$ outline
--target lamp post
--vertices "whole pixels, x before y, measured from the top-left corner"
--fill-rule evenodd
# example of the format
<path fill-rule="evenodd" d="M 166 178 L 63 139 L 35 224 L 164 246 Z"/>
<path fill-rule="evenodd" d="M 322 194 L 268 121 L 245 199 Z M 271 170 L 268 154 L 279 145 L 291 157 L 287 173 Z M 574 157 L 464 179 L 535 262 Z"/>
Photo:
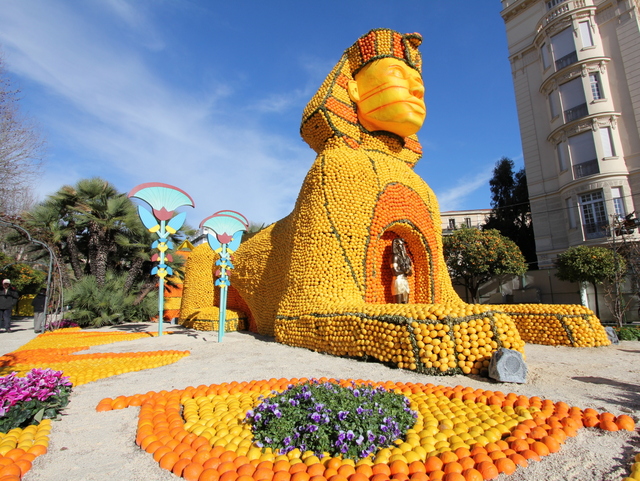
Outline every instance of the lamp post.
<path fill-rule="evenodd" d="M 159 238 L 151 244 L 151 248 L 159 250 L 151 258 L 152 262 L 160 262 L 151 271 L 151 275 L 157 275 L 159 279 L 158 320 L 158 336 L 163 335 L 164 294 L 165 276 L 174 274 L 172 268 L 165 263 L 173 260 L 171 254 L 164 254 L 167 250 L 173 248 L 173 243 L 169 240 L 169 236 L 176 233 L 182 226 L 186 218 L 185 211 L 174 216 L 174 210 L 182 206 L 196 207 L 194 201 L 187 193 L 176 187 L 161 183 L 145 183 L 135 187 L 129 192 L 128 197 L 143 200 L 152 207 L 152 213 L 142 206 L 138 206 L 138 213 L 143 224 L 151 232 L 157 234 Z"/>
<path fill-rule="evenodd" d="M 214 285 L 220 287 L 219 326 L 218 327 L 218 342 L 222 342 L 225 329 L 227 297 L 227 291 L 230 281 L 228 274 L 233 267 L 231 256 L 238 248 L 241 242 L 243 233 L 247 231 L 249 224 L 247 219 L 241 214 L 237 212 L 228 210 L 217 212 L 203 220 L 200 225 L 200 228 L 206 228 L 212 231 L 214 235 L 207 233 L 207 238 L 209 247 L 221 257 L 215 262 L 219 269 L 215 272 L 218 277 Z"/>

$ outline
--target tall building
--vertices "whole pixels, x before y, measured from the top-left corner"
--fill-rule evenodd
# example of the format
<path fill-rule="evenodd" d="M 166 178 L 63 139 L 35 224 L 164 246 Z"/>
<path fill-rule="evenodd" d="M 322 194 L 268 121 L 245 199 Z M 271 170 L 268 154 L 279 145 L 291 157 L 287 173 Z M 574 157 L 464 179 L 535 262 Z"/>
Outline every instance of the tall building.
<path fill-rule="evenodd" d="M 442 235 L 451 235 L 455 230 L 463 227 L 481 229 L 486 223 L 492 209 L 474 209 L 470 210 L 450 211 L 440 212 L 441 218 Z"/>
<path fill-rule="evenodd" d="M 502 0 L 502 16 L 505 23 L 516 99 L 538 257 L 540 267 L 550 267 L 556 255 L 575 245 L 596 245 L 606 243 L 610 234 L 607 227 L 616 215 L 627 215 L 640 208 L 640 39 L 639 0 Z"/>

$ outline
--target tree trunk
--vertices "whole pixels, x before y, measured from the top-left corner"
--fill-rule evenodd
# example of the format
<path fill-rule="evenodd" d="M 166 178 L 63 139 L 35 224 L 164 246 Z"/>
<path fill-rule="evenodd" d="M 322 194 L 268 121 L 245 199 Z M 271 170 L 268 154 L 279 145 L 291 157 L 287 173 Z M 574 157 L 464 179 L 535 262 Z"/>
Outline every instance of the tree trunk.
<path fill-rule="evenodd" d="M 125 281 L 124 287 L 125 293 L 130 291 L 134 283 L 136 278 L 140 275 L 142 271 L 142 267 L 144 260 L 140 257 L 135 257 L 131 265 Z"/>
<path fill-rule="evenodd" d="M 595 313 L 598 318 L 599 320 L 600 318 L 599 307 L 598 294 L 597 287 L 596 283 L 592 283 L 594 287 L 595 299 Z"/>
<path fill-rule="evenodd" d="M 67 245 L 69 252 L 70 261 L 73 272 L 76 280 L 82 279 L 83 275 L 82 267 L 80 263 L 80 256 L 79 251 L 76 240 L 76 234 L 75 229 L 71 229 L 70 233 L 68 234 L 66 239 Z"/>
<path fill-rule="evenodd" d="M 134 299 L 133 305 L 139 305 L 146 296 L 153 290 L 157 287 L 157 280 L 153 279 L 146 282 L 142 287 L 139 294 L 135 300 Z"/>

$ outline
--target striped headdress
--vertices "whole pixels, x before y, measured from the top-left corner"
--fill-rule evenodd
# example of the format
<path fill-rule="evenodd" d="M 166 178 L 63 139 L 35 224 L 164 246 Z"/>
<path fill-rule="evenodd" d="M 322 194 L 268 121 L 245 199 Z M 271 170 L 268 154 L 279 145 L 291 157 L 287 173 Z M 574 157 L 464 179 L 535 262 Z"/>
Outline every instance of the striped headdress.
<path fill-rule="evenodd" d="M 403 61 L 409 66 L 421 73 L 422 61 L 418 48 L 422 41 L 421 35 L 417 33 L 404 34 L 388 29 L 374 29 L 358 39 L 353 45 L 346 50 L 339 61 L 325 80 L 317 92 L 304 109 L 301 127 L 301 136 L 319 154 L 330 140 L 339 141 L 355 149 L 360 147 L 363 136 L 372 135 L 362 127 L 358 121 L 355 104 L 350 98 L 347 90 L 349 81 L 366 65 L 376 60 L 384 58 L 395 58 Z M 412 166 L 420 158 L 422 151 L 416 135 L 404 138 L 404 147 L 401 157 Z"/>

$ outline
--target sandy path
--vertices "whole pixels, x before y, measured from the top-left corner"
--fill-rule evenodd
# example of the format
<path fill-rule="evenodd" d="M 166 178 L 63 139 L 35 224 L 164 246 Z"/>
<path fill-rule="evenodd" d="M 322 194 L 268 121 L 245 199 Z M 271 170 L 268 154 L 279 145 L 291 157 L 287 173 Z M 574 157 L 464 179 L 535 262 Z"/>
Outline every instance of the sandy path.
<path fill-rule="evenodd" d="M 372 363 L 340 358 L 282 345 L 260 336 L 240 332 L 226 334 L 221 345 L 217 341 L 217 333 L 186 331 L 179 327 L 167 326 L 175 335 L 116 343 L 92 348 L 92 352 L 129 352 L 165 349 L 190 350 L 191 355 L 173 364 L 159 368 L 121 375 L 80 386 L 76 390 L 61 422 L 54 422 L 49 453 L 36 459 L 32 470 L 24 477 L 25 481 L 54 480 L 167 480 L 180 479 L 159 467 L 150 455 L 140 450 L 134 443 L 138 408 L 98 413 L 94 409 L 101 398 L 225 382 L 275 378 L 314 377 L 354 378 L 440 384 L 450 386 L 461 385 L 565 401 L 571 405 L 619 414 L 626 413 L 640 420 L 640 342 L 622 341 L 620 345 L 601 348 L 574 348 L 527 345 L 528 384 L 502 384 L 486 378 L 461 376 L 445 377 L 427 376 Z M 578 437 L 568 440 L 561 451 L 516 472 L 509 480 L 621 480 L 628 472 L 633 454 L 640 452 L 640 434 L 624 432 L 608 433 L 592 428 L 580 430 Z M 22 345 L 34 336 L 29 319 L 16 323 L 17 331 L 0 335 L 0 345 L 3 352 L 8 352 Z M 156 325 L 139 324 L 101 330 L 157 330 Z"/>

